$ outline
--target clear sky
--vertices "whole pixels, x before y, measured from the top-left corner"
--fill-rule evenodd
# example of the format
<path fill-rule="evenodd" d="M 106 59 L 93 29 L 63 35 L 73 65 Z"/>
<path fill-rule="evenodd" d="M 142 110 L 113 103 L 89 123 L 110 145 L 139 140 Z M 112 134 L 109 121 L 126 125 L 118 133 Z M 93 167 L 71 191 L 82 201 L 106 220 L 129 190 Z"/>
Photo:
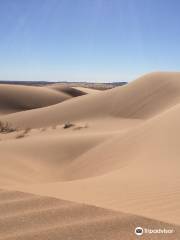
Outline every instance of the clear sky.
<path fill-rule="evenodd" d="M 147 72 L 154 71 L 180 71 L 180 0 L 0 0 L 0 80 L 19 80 L 92 81 L 121 81 L 132 80 L 138 76 Z"/>

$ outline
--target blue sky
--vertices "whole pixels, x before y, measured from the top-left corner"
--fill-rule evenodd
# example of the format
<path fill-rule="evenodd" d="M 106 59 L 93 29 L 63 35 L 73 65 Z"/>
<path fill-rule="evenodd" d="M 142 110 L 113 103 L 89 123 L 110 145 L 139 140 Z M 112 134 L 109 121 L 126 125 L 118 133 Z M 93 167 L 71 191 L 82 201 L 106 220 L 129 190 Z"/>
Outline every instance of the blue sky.
<path fill-rule="evenodd" d="M 178 0 L 65 0 L 0 0 L 0 79 L 5 80 L 18 80 L 93 81 L 102 82 L 132 80 L 144 73 L 154 71 L 180 71 L 180 1 Z"/>

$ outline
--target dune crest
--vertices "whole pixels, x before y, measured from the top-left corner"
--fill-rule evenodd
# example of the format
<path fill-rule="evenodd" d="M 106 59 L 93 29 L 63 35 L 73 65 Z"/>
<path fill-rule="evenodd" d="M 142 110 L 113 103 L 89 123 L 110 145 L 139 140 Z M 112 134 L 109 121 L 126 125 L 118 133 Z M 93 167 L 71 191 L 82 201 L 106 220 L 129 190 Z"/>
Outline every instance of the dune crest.
<path fill-rule="evenodd" d="M 39 108 L 59 103 L 68 99 L 72 97 L 71 96 L 65 93 L 61 92 L 58 93 L 50 89 L 48 89 L 44 87 L 39 87 L 18 85 L 14 85 L 0 84 L 0 114 L 5 114 L 22 111 L 28 110 L 36 108 Z"/>
<path fill-rule="evenodd" d="M 127 85 L 100 92 L 95 94 L 90 94 L 66 101 L 57 105 L 48 107 L 38 110 L 32 110 L 27 112 L 17 113 L 4 117 L 9 121 L 17 125 L 33 127 L 38 127 L 42 126 L 41 118 L 46 119 L 43 123 L 44 126 L 61 123 L 68 121 L 73 121 L 92 118 L 117 117 L 131 119 L 141 119 L 146 120 L 157 115 L 179 103 L 180 103 L 180 73 L 152 73 L 141 77 Z"/>

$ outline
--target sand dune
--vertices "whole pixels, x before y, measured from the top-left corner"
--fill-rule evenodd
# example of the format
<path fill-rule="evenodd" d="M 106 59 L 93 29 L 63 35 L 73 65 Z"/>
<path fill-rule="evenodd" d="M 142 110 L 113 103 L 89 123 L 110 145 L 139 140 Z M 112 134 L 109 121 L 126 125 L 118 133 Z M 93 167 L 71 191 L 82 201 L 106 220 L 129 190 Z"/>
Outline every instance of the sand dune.
<path fill-rule="evenodd" d="M 1 186 L 9 183 L 13 184 L 18 183 L 29 183 L 48 182 L 60 180 L 63 180 L 62 172 L 65 167 L 72 161 L 84 153 L 100 143 L 104 140 L 109 137 L 109 134 L 93 134 L 84 135 L 76 134 L 73 136 L 66 135 L 62 135 L 62 133 L 56 133 L 54 134 L 42 134 L 39 136 L 29 137 L 25 137 L 17 140 L 16 138 L 12 139 L 8 141 L 3 141 L 0 145 L 1 156 L 0 161 L 1 168 L 0 169 L 0 184 Z M 7 150 L 11 148 L 11 152 Z"/>
<path fill-rule="evenodd" d="M 180 108 L 180 73 L 152 73 L 143 76 L 125 86 L 103 91 L 97 91 L 92 94 L 80 95 L 76 98 L 72 98 L 73 94 L 64 91 L 67 96 L 71 95 L 71 99 L 53 105 L 25 111 L 22 109 L 10 114 L 1 115 L 1 121 L 7 121 L 18 127 L 32 129 L 21 138 L 16 137 L 22 132 L 16 132 L 9 134 L 0 134 L 0 167 L 0 187 L 8 189 L 43 195 L 45 200 L 46 196 L 73 201 L 79 206 L 77 202 L 129 213 L 127 214 L 116 213 L 126 217 L 119 221 L 110 220 L 110 226 L 103 218 L 98 227 L 96 220 L 100 218 L 97 214 L 93 219 L 89 216 L 87 226 L 85 220 L 84 224 L 69 226 L 62 229 L 56 228 L 55 222 L 43 223 L 43 218 L 48 219 L 49 215 L 37 211 L 38 224 L 46 224 L 36 232 L 26 232 L 28 221 L 32 221 L 35 215 L 24 222 L 25 229 L 16 236 L 15 231 L 10 237 L 3 227 L 5 239 L 23 239 L 23 234 L 28 239 L 36 239 L 49 236 L 54 240 L 60 233 L 67 238 L 75 235 L 74 239 L 86 239 L 83 234 L 83 229 L 88 231 L 87 239 L 97 239 L 89 233 L 94 231 L 98 239 L 117 239 L 121 236 L 125 239 L 133 239 L 129 228 L 135 220 L 133 227 L 140 221 L 145 221 L 144 217 L 153 219 L 149 224 L 153 223 L 157 226 L 164 226 L 160 221 L 180 225 L 180 175 L 179 170 L 180 164 L 179 160 L 180 150 L 179 124 Z M 2 107 L 4 113 L 9 113 L 9 109 L 14 109 L 8 102 L 8 95 L 4 95 Z M 166 236 L 148 235 L 143 239 L 178 239 L 176 235 Z M 70 212 L 78 219 L 88 213 L 83 207 L 81 214 Z M 46 90 L 61 96 L 61 89 L 47 89 Z M 60 217 L 61 212 L 54 213 L 52 207 L 51 211 L 60 222 L 64 220 Z M 65 121 L 74 124 L 66 129 L 64 127 Z M 125 231 L 117 230 L 118 225 L 126 226 Z M 19 102 L 26 100 L 19 94 L 17 98 Z M 13 215 L 16 207 L 7 214 Z M 14 221 L 9 226 L 15 229 Z M 28 212 L 34 206 L 30 203 Z M 103 227 L 107 230 L 99 232 Z M 0 195 L 0 201 L 5 195 Z M 17 210 L 22 208 L 17 204 Z M 36 104 L 40 100 L 36 99 Z"/>
<path fill-rule="evenodd" d="M 61 102 L 70 98 L 68 94 L 61 92 L 58 93 L 52 90 L 44 88 L 45 87 L 37 87 L 12 85 L 0 84 L 0 114 L 4 114 L 33 109 L 55 104 Z"/>
<path fill-rule="evenodd" d="M 71 137 L 66 143 L 68 149 L 72 149 L 70 154 L 60 142 L 60 146 L 66 151 L 66 156 L 61 148 L 58 149 L 62 155 L 56 161 L 56 156 L 54 153 L 54 161 L 50 160 L 51 164 L 55 166 L 53 178 L 48 178 L 44 174 L 45 181 L 63 181 L 63 183 L 40 184 L 29 186 L 18 186 L 17 189 L 76 201 L 83 202 L 117 210 L 125 211 L 140 215 L 157 219 L 178 224 L 180 223 L 180 196 L 179 185 L 180 181 L 179 170 L 180 165 L 179 160 L 180 139 L 176 133 L 179 128 L 180 105 L 177 106 L 150 120 L 126 131 L 121 131 L 115 134 L 107 135 L 100 139 L 100 134 L 98 144 L 94 142 L 94 146 L 83 149 L 84 134 L 79 135 L 82 140 L 78 145 L 78 134 L 72 135 L 72 130 L 68 132 L 66 137 Z M 84 151 L 74 156 L 71 144 L 71 139 L 75 139 L 72 143 L 76 149 L 80 149 Z M 7 159 L 7 148 L 4 142 L 1 146 L 1 151 L 5 159 Z M 47 164 L 46 172 L 51 170 L 50 165 L 46 163 L 46 157 L 42 155 L 43 168 Z M 63 165 L 58 166 L 62 168 L 56 173 L 57 166 L 54 162 L 59 160 L 58 164 L 62 161 L 67 162 Z M 36 169 L 41 169 L 37 164 L 36 153 L 34 157 Z M 27 157 L 29 156 L 29 152 L 22 143 L 22 145 Z M 15 155 L 22 159 L 22 149 Z M 35 145 L 40 146 L 35 140 L 34 141 Z M 14 156 L 13 146 L 11 153 Z M 48 136 L 49 144 L 52 143 Z M 44 141 L 40 141 L 45 147 Z M 33 148 L 37 154 L 37 148 Z M 24 170 L 24 175 L 28 176 L 26 172 Z M 87 133 L 85 138 L 89 139 Z M 65 137 L 61 142 L 65 142 Z M 51 154 L 51 144 L 49 148 Z M 36 183 L 41 182 L 36 179 Z M 92 141 L 95 141 L 94 135 Z M 8 163 L 5 163 L 6 168 Z M 83 194 L 81 194 L 83 188 Z"/>
<path fill-rule="evenodd" d="M 94 89 L 90 88 L 80 87 L 72 87 L 75 89 L 83 92 L 87 94 L 97 93 L 101 91 L 101 90 Z"/>
<path fill-rule="evenodd" d="M 37 195 L 26 194 L 21 192 L 0 190 L 0 208 L 1 212 L 0 221 L 0 239 L 7 240 L 25 239 L 29 240 L 44 239 L 50 239 L 54 240 L 59 239 L 82 239 L 95 240 L 93 239 L 103 240 L 122 239 L 122 235 L 126 239 L 135 239 L 134 230 L 137 224 L 143 227 L 154 228 L 161 228 L 172 229 L 176 232 L 167 236 L 160 236 L 155 235 L 149 236 L 146 233 L 146 239 L 174 239 L 180 237 L 180 227 L 157 221 L 133 215 L 116 212 L 95 207 L 46 197 L 41 197 Z"/>
<path fill-rule="evenodd" d="M 59 92 L 63 92 L 73 97 L 81 96 L 86 94 L 88 92 L 84 91 L 83 87 L 82 89 L 81 89 L 73 87 L 71 87 L 64 85 L 64 86 L 60 84 L 61 85 L 57 84 L 52 84 L 54 85 L 47 86 L 51 89 L 55 90 Z"/>
<path fill-rule="evenodd" d="M 144 76 L 127 85 L 98 93 L 81 96 L 81 98 L 72 99 L 56 105 L 37 110 L 20 113 L 16 113 L 6 117 L 7 120 L 10 121 L 16 125 L 31 127 L 38 127 L 42 126 L 41 119 L 44 119 L 43 124 L 45 126 L 61 123 L 68 121 L 75 121 L 81 119 L 112 117 L 116 117 L 138 119 L 147 119 L 156 115 L 179 103 L 180 101 L 180 73 L 153 73 Z"/>
<path fill-rule="evenodd" d="M 103 143 L 95 147 L 89 152 L 82 155 L 71 165 L 70 173 L 68 174 L 70 179 L 77 179 L 84 176 L 85 178 L 106 173 L 126 166 L 132 163 L 137 165 L 137 169 L 145 167 L 153 170 L 155 164 L 154 172 L 155 174 L 156 168 L 163 166 L 164 169 L 167 165 L 166 171 L 169 172 L 172 167 L 172 175 L 177 171 L 177 176 L 179 175 L 178 168 L 180 165 L 179 158 L 180 152 L 180 137 L 177 133 L 180 129 L 179 121 L 180 111 L 180 103 L 174 107 L 137 126 L 126 131 L 121 131 Z M 99 161 L 95 161 L 97 156 L 99 156 Z M 127 150 L 131 148 L 131 152 Z M 159 173 L 159 169 L 157 169 L 158 175 Z"/>

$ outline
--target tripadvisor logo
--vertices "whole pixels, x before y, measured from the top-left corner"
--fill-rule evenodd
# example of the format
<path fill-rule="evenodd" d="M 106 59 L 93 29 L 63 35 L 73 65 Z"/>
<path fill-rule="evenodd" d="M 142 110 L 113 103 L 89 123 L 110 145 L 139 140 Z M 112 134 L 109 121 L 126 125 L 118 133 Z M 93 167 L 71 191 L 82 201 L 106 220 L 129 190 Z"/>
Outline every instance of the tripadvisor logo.
<path fill-rule="evenodd" d="M 176 231 L 173 229 L 168 229 L 164 228 L 160 229 L 156 229 L 144 228 L 144 229 L 141 227 L 136 227 L 134 233 L 138 236 L 140 236 L 144 234 L 172 234 Z"/>
<path fill-rule="evenodd" d="M 135 234 L 139 236 L 143 235 L 143 228 L 139 227 L 136 227 L 135 230 Z"/>

